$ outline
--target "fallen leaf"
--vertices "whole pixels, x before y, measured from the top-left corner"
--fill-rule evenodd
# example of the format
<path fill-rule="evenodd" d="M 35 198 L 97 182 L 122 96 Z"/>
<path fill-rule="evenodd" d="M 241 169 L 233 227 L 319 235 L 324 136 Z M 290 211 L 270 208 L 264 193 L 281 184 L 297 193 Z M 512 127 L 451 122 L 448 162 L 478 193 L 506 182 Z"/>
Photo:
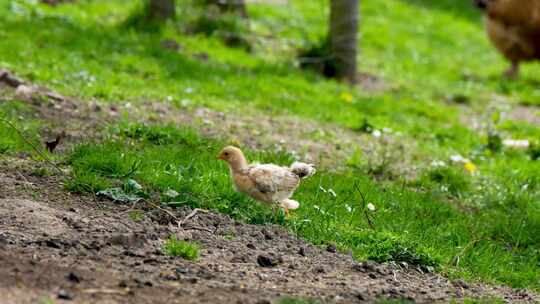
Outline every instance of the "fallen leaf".
<path fill-rule="evenodd" d="M 138 196 L 130 194 L 125 193 L 121 188 L 115 187 L 114 188 L 110 188 L 97 192 L 96 195 L 106 197 L 114 201 L 114 202 L 127 203 L 135 203 L 141 200 L 142 198 Z"/>

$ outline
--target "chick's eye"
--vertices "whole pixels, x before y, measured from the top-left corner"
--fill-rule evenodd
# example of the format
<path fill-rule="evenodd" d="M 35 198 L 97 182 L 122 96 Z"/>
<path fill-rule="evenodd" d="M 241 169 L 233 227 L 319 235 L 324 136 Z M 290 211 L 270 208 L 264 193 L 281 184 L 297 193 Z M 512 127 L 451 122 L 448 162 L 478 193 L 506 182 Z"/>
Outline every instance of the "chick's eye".
<path fill-rule="evenodd" d="M 227 156 L 230 154 L 227 152 L 225 152 L 224 155 Z"/>

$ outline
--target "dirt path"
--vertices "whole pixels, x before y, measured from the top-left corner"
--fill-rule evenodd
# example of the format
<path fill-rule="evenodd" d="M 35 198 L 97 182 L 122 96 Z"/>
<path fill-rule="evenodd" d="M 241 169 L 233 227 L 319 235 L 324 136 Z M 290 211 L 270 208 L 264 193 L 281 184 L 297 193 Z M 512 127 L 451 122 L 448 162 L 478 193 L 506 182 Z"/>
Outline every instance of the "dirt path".
<path fill-rule="evenodd" d="M 91 197 L 71 195 L 61 189 L 61 180 L 54 177 L 45 178 L 33 176 L 23 165 L 13 166 L 3 161 L 0 173 L 0 261 L 0 294 L 4 295 L 2 303 L 36 303 L 50 299 L 57 303 L 275 303 L 285 296 L 320 299 L 328 303 L 369 303 L 381 298 L 410 299 L 419 303 L 446 302 L 452 298 L 497 296 L 511 302 L 524 302 L 533 303 L 540 298 L 529 292 L 500 287 L 467 284 L 461 281 L 453 282 L 439 275 L 401 267 L 397 265 L 355 262 L 349 255 L 337 253 L 331 248 L 315 247 L 289 234 L 281 227 L 248 225 L 237 222 L 224 215 L 212 213 L 199 213 L 179 228 L 165 212 L 147 209 L 140 220 L 132 220 L 129 215 L 132 206 L 119 205 L 106 201 L 100 202 Z M 171 234 L 199 243 L 202 249 L 201 258 L 195 262 L 164 256 L 161 251 L 162 241 Z M 178 219 L 184 218 L 191 210 L 172 211 Z"/>

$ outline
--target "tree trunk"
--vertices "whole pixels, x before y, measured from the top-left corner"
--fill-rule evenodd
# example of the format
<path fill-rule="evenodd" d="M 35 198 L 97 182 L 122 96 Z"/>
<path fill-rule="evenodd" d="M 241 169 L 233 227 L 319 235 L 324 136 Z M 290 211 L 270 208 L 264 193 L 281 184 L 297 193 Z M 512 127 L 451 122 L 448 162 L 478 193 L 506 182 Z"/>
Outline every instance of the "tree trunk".
<path fill-rule="evenodd" d="M 150 19 L 155 20 L 162 21 L 174 18 L 176 14 L 175 11 L 175 0 L 149 0 L 148 6 Z"/>
<path fill-rule="evenodd" d="M 329 33 L 330 43 L 330 56 L 334 63 L 336 69 L 335 74 L 336 78 L 346 80 L 352 83 L 356 80 L 357 69 L 356 65 L 357 47 L 358 40 L 357 38 L 358 30 L 359 8 L 359 0 L 331 0 L 330 27 Z"/>
<path fill-rule="evenodd" d="M 248 18 L 248 16 L 244 0 L 206 0 L 207 5 L 215 5 L 219 8 L 221 12 L 231 12 L 239 15 L 244 18 Z"/>

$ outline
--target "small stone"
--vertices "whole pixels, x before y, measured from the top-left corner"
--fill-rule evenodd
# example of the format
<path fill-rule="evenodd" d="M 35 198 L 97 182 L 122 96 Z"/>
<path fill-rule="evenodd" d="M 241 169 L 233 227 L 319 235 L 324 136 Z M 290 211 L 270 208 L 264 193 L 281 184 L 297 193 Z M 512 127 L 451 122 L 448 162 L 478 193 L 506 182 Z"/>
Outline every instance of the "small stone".
<path fill-rule="evenodd" d="M 326 250 L 327 251 L 332 253 L 336 253 L 337 252 L 337 248 L 335 244 L 328 244 Z"/>
<path fill-rule="evenodd" d="M 183 280 L 184 281 L 188 283 L 195 284 L 198 282 L 198 279 L 194 277 L 190 277 Z"/>
<path fill-rule="evenodd" d="M 372 261 L 366 261 L 353 265 L 353 267 L 352 268 L 357 271 L 364 272 L 380 272 L 378 273 L 382 272 L 380 271 L 377 263 Z"/>
<path fill-rule="evenodd" d="M 256 249 L 256 247 L 253 243 L 249 243 L 245 246 L 248 246 L 246 247 L 254 250 Z"/>
<path fill-rule="evenodd" d="M 459 279 L 455 281 L 454 280 L 454 285 L 457 286 L 458 286 L 464 289 L 468 289 L 470 288 L 469 284 L 464 281 L 465 280 Z"/>
<path fill-rule="evenodd" d="M 366 296 L 362 293 L 357 293 L 356 296 L 357 299 L 361 301 L 365 301 L 367 300 Z"/>
<path fill-rule="evenodd" d="M 24 100 L 28 100 L 32 98 L 37 92 L 37 88 L 31 86 L 23 85 L 22 84 L 18 86 L 17 87 L 15 91 L 15 96 L 20 99 Z"/>
<path fill-rule="evenodd" d="M 74 296 L 70 293 L 67 291 L 63 289 L 60 289 L 57 295 L 58 299 L 69 300 L 73 300 Z"/>
<path fill-rule="evenodd" d="M 158 263 L 158 260 L 154 258 L 147 258 L 143 260 L 143 263 L 146 264 L 150 264 L 154 265 Z"/>
<path fill-rule="evenodd" d="M 50 239 L 48 240 L 46 240 L 45 243 L 46 246 L 52 248 L 60 249 L 61 247 L 61 245 L 60 245 L 58 240 Z"/>

